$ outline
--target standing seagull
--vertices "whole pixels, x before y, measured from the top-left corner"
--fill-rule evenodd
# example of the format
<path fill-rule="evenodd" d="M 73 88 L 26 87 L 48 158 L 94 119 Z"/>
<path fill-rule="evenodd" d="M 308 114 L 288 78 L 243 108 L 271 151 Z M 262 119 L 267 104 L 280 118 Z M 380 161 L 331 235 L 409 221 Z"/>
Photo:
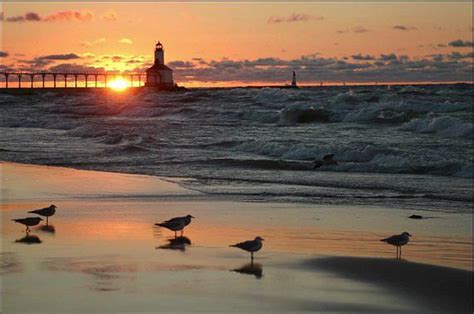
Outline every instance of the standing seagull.
<path fill-rule="evenodd" d="M 46 225 L 48 225 L 48 217 L 52 216 L 55 214 L 56 210 L 57 207 L 54 205 L 49 205 L 51 206 L 44 208 L 30 211 L 27 213 L 31 213 L 38 214 L 38 215 L 46 217 Z"/>
<path fill-rule="evenodd" d="M 407 232 L 403 232 L 402 234 L 390 236 L 390 237 L 380 240 L 381 241 L 396 246 L 397 253 L 397 259 L 401 259 L 401 247 L 409 242 L 409 239 L 412 235 Z"/>
<path fill-rule="evenodd" d="M 26 226 L 26 232 L 27 234 L 30 230 L 29 227 L 38 225 L 43 219 L 39 217 L 26 217 L 28 218 L 12 219 L 14 222 L 22 224 Z"/>
<path fill-rule="evenodd" d="M 180 217 L 176 217 L 161 223 L 157 223 L 154 225 L 166 228 L 175 232 L 175 238 L 177 235 L 177 231 L 181 231 L 181 236 L 183 236 L 183 229 L 188 225 L 191 223 L 191 219 L 196 218 L 191 215 L 187 215 L 187 216 Z"/>
<path fill-rule="evenodd" d="M 257 236 L 254 240 L 250 240 L 248 241 L 242 242 L 232 245 L 229 246 L 232 247 L 236 247 L 249 252 L 251 253 L 251 260 L 253 260 L 253 253 L 259 251 L 263 246 L 262 240 L 263 241 L 265 240 L 259 236 Z"/>

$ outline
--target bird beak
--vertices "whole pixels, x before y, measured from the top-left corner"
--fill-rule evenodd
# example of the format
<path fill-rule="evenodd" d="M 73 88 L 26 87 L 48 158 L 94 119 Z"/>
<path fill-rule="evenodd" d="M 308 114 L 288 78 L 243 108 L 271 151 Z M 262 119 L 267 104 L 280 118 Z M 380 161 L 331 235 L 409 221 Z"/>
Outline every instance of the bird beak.
<path fill-rule="evenodd" d="M 196 217 L 192 216 L 190 217 L 194 219 Z"/>

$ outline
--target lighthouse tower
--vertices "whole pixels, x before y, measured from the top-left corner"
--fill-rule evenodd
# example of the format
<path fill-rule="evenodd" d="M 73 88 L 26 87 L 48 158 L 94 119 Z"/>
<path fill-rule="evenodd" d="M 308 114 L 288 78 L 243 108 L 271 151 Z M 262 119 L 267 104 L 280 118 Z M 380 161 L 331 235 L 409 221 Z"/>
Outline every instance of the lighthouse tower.
<path fill-rule="evenodd" d="M 175 87 L 175 84 L 173 80 L 173 71 L 168 67 L 164 64 L 164 51 L 162 43 L 158 41 L 155 47 L 154 60 L 153 66 L 146 70 L 146 79 L 145 86 L 150 87 L 154 87 L 160 89 L 171 89 Z"/>
<path fill-rule="evenodd" d="M 163 46 L 160 41 L 156 44 L 155 51 L 155 59 L 154 63 L 157 64 L 163 64 L 164 66 L 164 53 Z"/>
<path fill-rule="evenodd" d="M 296 77 L 296 73 L 297 72 L 293 71 L 293 74 L 291 86 L 293 87 L 297 87 Z"/>

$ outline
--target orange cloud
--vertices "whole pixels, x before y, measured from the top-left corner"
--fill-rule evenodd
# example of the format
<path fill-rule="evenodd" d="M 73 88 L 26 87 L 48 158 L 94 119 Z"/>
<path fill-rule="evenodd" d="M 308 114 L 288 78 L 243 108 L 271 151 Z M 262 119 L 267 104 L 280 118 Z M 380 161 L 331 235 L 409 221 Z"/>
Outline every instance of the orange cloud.
<path fill-rule="evenodd" d="M 116 21 L 118 18 L 117 13 L 114 11 L 106 11 L 102 16 L 102 20 L 107 21 Z"/>
<path fill-rule="evenodd" d="M 92 20 L 94 16 L 93 13 L 86 11 L 87 12 L 72 11 L 68 10 L 70 11 L 62 11 L 53 13 L 47 16 L 42 20 L 47 21 L 69 21 L 73 20 L 80 21 L 88 21 Z"/>
<path fill-rule="evenodd" d="M 268 22 L 269 24 L 288 23 L 298 22 L 315 21 L 320 21 L 324 19 L 324 17 L 320 16 L 314 16 L 309 14 L 301 13 L 294 13 L 286 17 L 277 17 L 273 16 L 269 18 Z"/>
<path fill-rule="evenodd" d="M 131 39 L 125 38 L 121 38 L 123 39 L 118 40 L 118 43 L 127 44 L 133 44 L 133 41 Z"/>
<path fill-rule="evenodd" d="M 104 38 L 100 38 L 94 41 L 82 41 L 81 40 L 80 45 L 84 47 L 88 47 L 99 44 L 103 43 L 107 40 Z"/>
<path fill-rule="evenodd" d="M 82 22 L 91 21 L 94 17 L 93 13 L 88 11 L 82 12 L 68 10 L 70 11 L 63 11 L 55 12 L 50 14 L 45 17 L 40 16 L 37 12 L 28 12 L 22 15 L 12 16 L 4 18 L 6 22 L 45 22 L 68 21 L 78 21 Z"/>

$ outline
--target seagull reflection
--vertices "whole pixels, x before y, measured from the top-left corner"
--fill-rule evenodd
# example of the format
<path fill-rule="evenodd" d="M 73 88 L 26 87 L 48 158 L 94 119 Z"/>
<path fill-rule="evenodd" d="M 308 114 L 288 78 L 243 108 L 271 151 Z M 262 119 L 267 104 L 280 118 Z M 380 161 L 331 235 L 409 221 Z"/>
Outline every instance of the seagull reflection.
<path fill-rule="evenodd" d="M 165 245 L 163 245 L 155 248 L 159 249 L 167 249 L 184 251 L 186 250 L 186 246 L 191 245 L 191 241 L 188 237 L 182 236 L 179 237 L 167 239 L 168 243 Z"/>
<path fill-rule="evenodd" d="M 252 262 L 250 263 L 245 265 L 241 267 L 236 269 L 232 269 L 231 271 L 236 272 L 243 274 L 254 275 L 257 279 L 261 279 L 263 275 L 263 269 L 261 264 Z"/>
<path fill-rule="evenodd" d="M 35 235 L 27 234 L 27 235 L 20 239 L 18 239 L 15 241 L 16 243 L 33 244 L 38 244 L 42 243 L 42 242 L 39 237 Z"/>
<path fill-rule="evenodd" d="M 44 231 L 42 232 L 52 233 L 54 234 L 55 233 L 55 229 L 54 225 L 43 225 L 38 228 L 38 230 Z"/>

